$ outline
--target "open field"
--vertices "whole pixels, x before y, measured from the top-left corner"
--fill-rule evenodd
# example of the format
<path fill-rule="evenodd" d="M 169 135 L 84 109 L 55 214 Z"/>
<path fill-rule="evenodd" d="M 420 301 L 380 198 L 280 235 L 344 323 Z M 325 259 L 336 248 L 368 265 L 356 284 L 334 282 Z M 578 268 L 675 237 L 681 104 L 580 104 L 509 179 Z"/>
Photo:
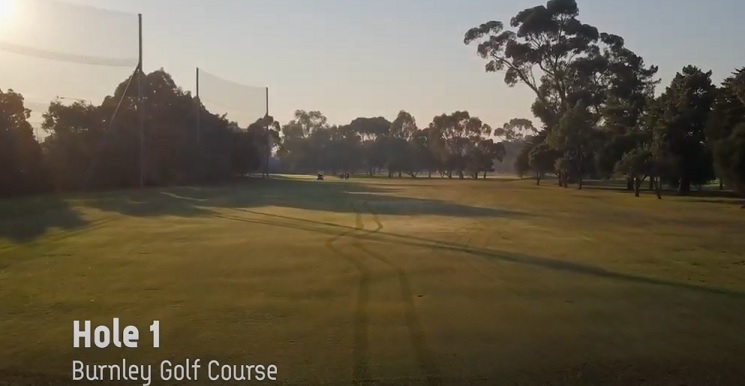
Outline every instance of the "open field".
<path fill-rule="evenodd" d="M 164 359 L 203 358 L 234 364 L 249 363 L 277 364 L 280 384 L 323 385 L 740 385 L 745 377 L 745 215 L 735 200 L 642 196 L 600 189 L 572 190 L 517 180 L 364 179 L 315 181 L 296 177 L 249 181 L 230 187 L 160 189 L 0 202 L 0 385 L 69 384 L 73 358 L 95 363 L 131 362 L 157 365 Z M 72 347 L 72 320 L 110 323 L 114 316 L 141 329 L 143 349 L 80 350 Z M 147 326 L 156 318 L 161 324 L 161 348 L 148 348 Z"/>

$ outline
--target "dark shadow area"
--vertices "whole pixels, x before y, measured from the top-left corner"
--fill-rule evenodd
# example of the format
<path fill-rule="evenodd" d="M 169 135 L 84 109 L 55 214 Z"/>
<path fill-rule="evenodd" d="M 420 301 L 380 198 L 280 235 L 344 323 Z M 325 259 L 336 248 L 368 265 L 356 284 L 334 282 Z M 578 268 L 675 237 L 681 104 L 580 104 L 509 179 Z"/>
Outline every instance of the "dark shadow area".
<path fill-rule="evenodd" d="M 519 178 L 492 178 L 475 180 L 473 179 L 466 179 L 462 180 L 456 179 L 443 179 L 433 177 L 432 179 L 424 178 L 412 179 L 408 179 L 409 182 L 401 182 L 406 179 L 392 179 L 388 181 L 395 181 L 395 186 L 402 187 L 418 188 L 423 187 L 434 188 L 453 183 L 453 181 L 470 182 L 475 182 L 488 185 L 483 186 L 490 186 L 487 184 L 502 183 L 508 183 L 523 180 Z M 413 183 L 410 181 L 421 181 L 421 183 Z M 380 180 L 389 180 L 380 178 Z"/>
<path fill-rule="evenodd" d="M 612 179 L 610 180 L 583 180 L 583 186 L 586 187 L 596 188 L 603 189 L 621 189 L 625 190 L 627 185 L 625 180 L 620 180 Z M 642 187 L 643 189 L 647 187 L 647 184 L 643 184 Z M 554 177 L 553 181 L 558 183 Z"/>
<path fill-rule="evenodd" d="M 72 230 L 85 228 L 90 223 L 83 218 L 62 197 L 51 195 L 35 196 L 31 198 L 20 198 L 0 201 L 0 239 L 6 239 L 16 243 L 30 242 L 42 236 L 52 229 Z"/>
<path fill-rule="evenodd" d="M 192 216 L 209 215 L 210 211 L 200 208 L 199 204 L 204 205 L 209 200 L 221 195 L 221 189 L 213 188 L 196 189 L 178 188 L 170 188 L 166 189 L 150 189 L 143 191 L 133 191 L 105 194 L 95 198 L 82 199 L 83 205 L 109 212 L 138 217 L 151 216 L 164 216 L 173 215 L 187 217 Z"/>
<path fill-rule="evenodd" d="M 434 188 L 443 186 L 445 184 L 439 184 L 435 181 L 424 182 L 420 183 L 412 183 L 402 182 L 399 180 L 394 182 L 396 183 L 389 186 L 393 186 L 405 188 L 424 188 L 422 187 L 430 188 Z M 361 180 L 362 183 L 367 180 Z M 371 179 L 367 179 L 368 182 Z"/>
<path fill-rule="evenodd" d="M 526 180 L 526 179 L 535 181 L 534 180 L 533 178 L 527 177 L 522 178 L 520 177 L 509 177 L 491 176 L 487 176 L 487 178 L 485 181 L 482 177 L 479 181 L 500 182 L 513 182 Z"/>
<path fill-rule="evenodd" d="M 703 190 L 694 190 L 681 197 L 711 198 L 731 198 L 735 199 L 740 197 L 737 192 L 732 191 L 728 190 L 705 189 Z M 672 194 L 677 194 L 677 191 L 671 191 Z"/>
<path fill-rule="evenodd" d="M 430 178 L 426 176 L 421 176 L 414 178 L 408 176 L 388 178 L 387 176 L 377 176 L 373 177 L 367 176 L 356 176 L 352 177 L 352 180 L 365 181 L 389 181 L 394 183 L 398 186 L 421 186 L 430 183 L 434 186 L 438 186 L 437 183 L 456 182 L 454 181 L 466 182 L 470 181 L 481 182 L 511 182 L 524 180 L 528 178 L 511 177 L 489 176 L 485 180 L 482 175 L 477 179 L 466 176 L 466 178 L 461 179 L 457 177 L 450 178 L 437 176 L 434 175 Z M 412 181 L 422 182 L 422 184 L 408 183 L 403 181 L 414 182 Z M 329 176 L 329 180 L 335 180 L 335 177 Z"/>
<path fill-rule="evenodd" d="M 351 207 L 345 203 L 352 201 L 365 201 L 374 206 L 377 213 L 384 215 L 436 215 L 456 217 L 489 217 L 520 216 L 526 214 L 508 210 L 474 207 L 440 200 L 424 199 L 395 195 L 402 190 L 394 185 L 389 186 L 337 181 L 319 181 L 284 178 L 250 179 L 229 186 L 197 188 L 171 188 L 103 194 L 81 200 L 84 205 L 106 211 L 132 216 L 179 216 L 183 217 L 206 216 L 212 214 L 210 208 L 252 208 L 272 206 L 327 212 L 352 213 Z"/>
<path fill-rule="evenodd" d="M 689 198 L 684 200 L 686 201 L 695 203 L 714 204 L 720 204 L 741 206 L 745 206 L 745 199 L 739 198 L 713 198 L 709 199 L 705 198 Z"/>
<path fill-rule="evenodd" d="M 680 195 L 677 190 L 668 188 L 661 189 L 661 193 L 663 197 L 668 196 L 698 198 L 729 198 L 733 199 L 742 198 L 737 192 L 729 190 L 721 190 L 711 187 L 705 187 L 700 190 L 694 189 L 684 195 Z M 607 181 L 601 180 L 588 180 L 583 183 L 583 188 L 590 190 L 597 190 L 620 193 L 631 194 L 635 193 L 631 190 L 627 190 L 625 181 L 611 180 Z M 640 194 L 645 195 L 645 194 L 656 195 L 655 191 L 648 188 L 648 182 L 646 181 L 640 186 Z M 692 202 L 708 202 L 705 200 L 689 200 Z M 568 189 L 576 188 L 576 185 L 572 186 Z"/>
<path fill-rule="evenodd" d="M 676 190 L 661 190 L 662 199 L 669 198 L 675 198 L 684 201 L 694 203 L 728 204 L 737 205 L 742 205 L 745 200 L 735 192 L 729 191 L 708 190 L 696 191 L 692 191 L 684 195 L 679 194 Z M 585 189 L 590 190 L 596 190 L 606 192 L 633 195 L 634 191 L 629 191 L 624 188 L 620 188 L 596 186 L 586 186 Z M 656 192 L 648 189 L 640 189 L 640 196 L 656 196 Z"/>

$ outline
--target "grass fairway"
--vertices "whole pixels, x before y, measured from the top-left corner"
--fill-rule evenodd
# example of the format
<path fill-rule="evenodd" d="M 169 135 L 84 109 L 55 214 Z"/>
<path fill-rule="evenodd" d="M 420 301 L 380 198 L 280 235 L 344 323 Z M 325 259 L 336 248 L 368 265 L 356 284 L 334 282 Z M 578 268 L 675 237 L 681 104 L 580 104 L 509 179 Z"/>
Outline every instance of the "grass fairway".
<path fill-rule="evenodd" d="M 670 197 L 663 199 L 604 190 L 577 191 L 516 180 L 459 181 L 415 179 L 312 180 L 297 177 L 250 181 L 231 187 L 162 189 L 0 202 L 0 385 L 70 384 L 72 359 L 95 363 L 120 363 L 123 357 L 134 363 L 154 365 L 153 384 L 177 384 L 158 382 L 160 361 L 198 358 L 232 364 L 252 363 L 277 364 L 279 384 L 306 385 L 685 385 L 741 385 L 745 377 L 745 213 L 733 202 Z M 72 349 L 73 319 L 110 324 L 114 316 L 141 329 L 141 349 Z M 161 348 L 150 349 L 149 323 L 160 320 Z M 204 370 L 195 384 L 210 384 Z"/>

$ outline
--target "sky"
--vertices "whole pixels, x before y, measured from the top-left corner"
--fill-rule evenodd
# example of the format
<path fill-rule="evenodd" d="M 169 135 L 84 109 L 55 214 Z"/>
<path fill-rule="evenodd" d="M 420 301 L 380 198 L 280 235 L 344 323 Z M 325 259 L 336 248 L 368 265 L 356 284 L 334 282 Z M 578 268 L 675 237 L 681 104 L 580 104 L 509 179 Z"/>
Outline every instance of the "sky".
<path fill-rule="evenodd" d="M 507 21 L 519 11 L 546 1 L 451 0 L 66 0 L 70 2 L 128 14 L 92 10 L 69 12 L 58 25 L 47 10 L 48 20 L 19 13 L 17 4 L 29 7 L 38 0 L 0 0 L 0 42 L 33 45 L 57 52 L 119 59 L 120 67 L 72 64 L 20 56 L 0 50 L 0 89 L 13 88 L 28 95 L 29 101 L 48 102 L 50 95 L 95 100 L 110 92 L 133 71 L 137 56 L 137 13 L 143 14 L 143 61 L 146 72 L 164 67 L 185 90 L 195 90 L 195 68 L 200 67 L 205 74 L 199 93 L 226 108 L 226 96 L 232 95 L 216 77 L 256 87 L 246 90 L 248 110 L 262 110 L 264 87 L 269 87 L 269 113 L 284 123 L 291 119 L 295 109 L 321 110 L 333 124 L 345 124 L 357 117 L 382 116 L 392 120 L 401 109 L 413 114 L 420 126 L 425 126 L 437 115 L 465 109 L 495 128 L 514 117 L 533 118 L 529 108 L 535 96 L 524 86 L 506 87 L 502 75 L 484 72 L 485 61 L 476 55 L 475 48 L 462 43 L 465 31 L 489 20 Z M 745 25 L 740 19 L 745 13 L 745 0 L 712 0 L 705 2 L 690 0 L 579 0 L 580 20 L 625 38 L 627 46 L 643 57 L 647 63 L 660 66 L 661 91 L 678 70 L 689 63 L 711 71 L 717 83 L 737 68 L 745 65 Z"/>

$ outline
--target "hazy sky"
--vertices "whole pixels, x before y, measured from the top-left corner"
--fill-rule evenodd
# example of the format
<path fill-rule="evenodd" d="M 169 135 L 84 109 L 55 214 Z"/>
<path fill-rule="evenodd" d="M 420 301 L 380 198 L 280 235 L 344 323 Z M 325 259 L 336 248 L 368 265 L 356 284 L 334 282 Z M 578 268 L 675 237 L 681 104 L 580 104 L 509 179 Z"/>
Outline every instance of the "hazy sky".
<path fill-rule="evenodd" d="M 392 119 L 401 108 L 411 112 L 423 127 L 437 114 L 465 109 L 495 127 L 518 115 L 532 118 L 529 107 L 535 97 L 524 87 L 506 88 L 501 75 L 484 73 L 482 60 L 475 53 L 475 48 L 463 45 L 463 35 L 469 28 L 489 20 L 508 21 L 517 11 L 546 1 L 456 0 L 115 0 L 67 0 L 97 7 L 144 14 L 144 61 L 146 71 L 164 67 L 184 89 L 193 90 L 196 65 L 220 77 L 270 89 L 270 113 L 285 123 L 296 109 L 321 110 L 332 123 L 346 123 L 358 116 L 382 116 Z M 745 12 L 744 0 L 711 0 L 706 2 L 689 0 L 579 0 L 581 21 L 624 37 L 629 47 L 644 57 L 647 63 L 659 65 L 664 86 L 686 63 L 713 70 L 717 82 L 738 67 L 745 66 L 745 26 L 740 19 Z M 8 82 L 22 83 L 43 99 L 48 93 L 93 100 L 99 92 L 113 89 L 117 80 L 124 79 L 132 68 L 94 68 L 18 58 L 10 75 L 6 52 L 0 51 L 0 88 L 9 88 Z M 76 23 L 81 30 L 66 34 L 56 29 L 53 34 L 55 51 L 106 57 L 136 57 L 136 17 L 101 15 L 100 21 L 90 14 Z M 0 14 L 0 41 L 15 42 L 24 38 L 2 26 L 7 22 Z M 53 68 L 65 68 L 70 79 L 64 84 Z M 49 23 L 33 23 L 42 40 Z M 23 2 L 30 0 L 0 0 Z"/>

